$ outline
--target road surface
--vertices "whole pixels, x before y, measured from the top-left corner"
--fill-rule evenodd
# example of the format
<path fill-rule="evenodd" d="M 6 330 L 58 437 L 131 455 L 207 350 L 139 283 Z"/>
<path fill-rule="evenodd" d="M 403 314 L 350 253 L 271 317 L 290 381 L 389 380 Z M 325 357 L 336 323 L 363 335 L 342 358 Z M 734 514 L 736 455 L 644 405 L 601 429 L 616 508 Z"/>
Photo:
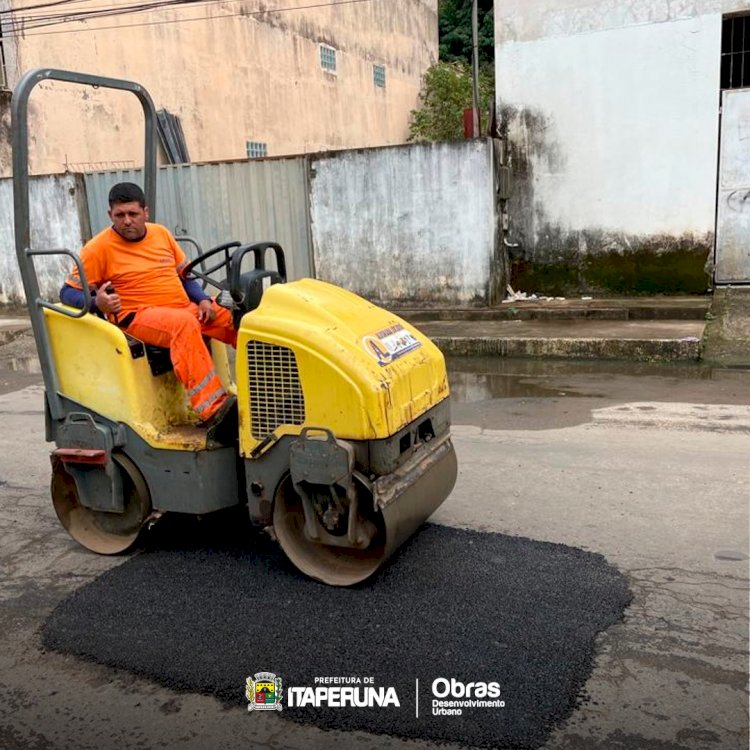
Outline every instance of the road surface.
<path fill-rule="evenodd" d="M 454 436 L 461 469 L 454 493 L 431 519 L 436 523 L 555 542 L 602 554 L 628 578 L 634 598 L 623 619 L 598 638 L 594 669 L 585 687 L 589 699 L 550 735 L 544 750 L 735 750 L 748 746 L 748 580 L 750 477 L 750 372 L 694 368 L 469 360 L 452 362 Z M 39 631 L 56 604 L 124 559 L 99 557 L 78 548 L 60 527 L 48 500 L 49 445 L 45 443 L 40 380 L 30 367 L 5 377 L 5 392 L 0 395 L 0 568 L 0 748 L 270 748 L 427 749 L 430 743 L 359 732 L 330 732 L 285 721 L 278 716 L 228 709 L 210 697 L 173 692 L 141 678 L 42 649 Z"/>

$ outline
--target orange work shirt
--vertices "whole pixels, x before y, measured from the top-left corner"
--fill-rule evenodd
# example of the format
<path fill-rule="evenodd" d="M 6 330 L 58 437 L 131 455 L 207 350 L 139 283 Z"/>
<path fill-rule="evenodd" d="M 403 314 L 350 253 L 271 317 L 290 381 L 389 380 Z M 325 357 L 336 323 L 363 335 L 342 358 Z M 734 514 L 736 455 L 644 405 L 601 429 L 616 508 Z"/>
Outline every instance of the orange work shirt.
<path fill-rule="evenodd" d="M 159 306 L 180 307 L 189 304 L 189 299 L 181 281 L 180 274 L 187 262 L 185 254 L 169 231 L 160 224 L 146 223 L 146 235 L 139 241 L 129 241 L 120 236 L 112 227 L 103 230 L 86 243 L 80 255 L 88 283 L 93 287 L 97 287 L 107 281 L 111 282 L 120 298 L 122 307 L 120 317 L 143 308 Z M 78 289 L 82 288 L 77 267 L 66 277 L 66 283 Z"/>

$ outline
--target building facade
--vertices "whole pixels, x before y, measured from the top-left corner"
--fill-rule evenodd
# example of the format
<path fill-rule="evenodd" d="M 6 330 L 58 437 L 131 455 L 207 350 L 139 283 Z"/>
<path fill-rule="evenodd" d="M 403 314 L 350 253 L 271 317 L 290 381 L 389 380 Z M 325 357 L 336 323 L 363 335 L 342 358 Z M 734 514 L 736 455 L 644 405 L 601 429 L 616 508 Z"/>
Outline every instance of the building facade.
<path fill-rule="evenodd" d="M 398 0 L 396 13 L 393 0 L 328 0 L 314 3 L 309 0 L 225 0 L 202 3 L 180 3 L 85 0 L 43 8 L 31 0 L 0 0 L 0 24 L 3 74 L 0 83 L 0 174 L 9 174 L 9 92 L 24 71 L 42 66 L 138 81 L 150 92 L 157 109 L 178 117 L 189 159 L 194 162 L 270 156 L 403 143 L 408 135 L 409 113 L 417 104 L 423 74 L 438 58 L 437 0 Z M 30 101 L 31 169 L 36 174 L 139 166 L 143 159 L 142 111 L 129 94 L 47 82 L 38 86 Z"/>
<path fill-rule="evenodd" d="M 700 292 L 713 283 L 744 283 L 750 279 L 750 111 L 750 3 L 725 0 L 694 0 L 685 3 L 654 0 L 509 0 L 495 7 L 496 95 L 503 133 L 507 136 L 514 177 L 510 231 L 515 285 L 529 291 Z"/>

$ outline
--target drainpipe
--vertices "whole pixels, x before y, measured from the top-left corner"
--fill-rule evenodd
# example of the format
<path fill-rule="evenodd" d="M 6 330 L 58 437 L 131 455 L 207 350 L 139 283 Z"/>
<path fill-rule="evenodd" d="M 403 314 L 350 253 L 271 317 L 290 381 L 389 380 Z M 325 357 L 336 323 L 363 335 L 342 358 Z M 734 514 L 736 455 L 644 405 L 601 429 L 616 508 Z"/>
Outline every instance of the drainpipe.
<path fill-rule="evenodd" d="M 478 138 L 481 132 L 479 106 L 479 84 L 478 41 L 478 0 L 472 0 L 472 15 L 471 19 L 472 27 L 472 79 L 473 101 L 473 137 Z"/>

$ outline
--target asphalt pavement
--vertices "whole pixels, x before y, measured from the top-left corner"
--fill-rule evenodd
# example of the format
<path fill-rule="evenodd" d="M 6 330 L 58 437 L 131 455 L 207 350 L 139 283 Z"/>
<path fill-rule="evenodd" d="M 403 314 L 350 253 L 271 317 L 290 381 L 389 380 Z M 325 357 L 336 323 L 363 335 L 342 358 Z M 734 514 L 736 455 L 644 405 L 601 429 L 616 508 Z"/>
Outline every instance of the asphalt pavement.
<path fill-rule="evenodd" d="M 566 546 L 491 533 L 428 524 L 387 566 L 365 583 L 350 589 L 332 588 L 307 580 L 291 566 L 267 539 L 251 533 L 247 519 L 232 518 L 196 535 L 196 526 L 180 525 L 148 543 L 149 549 L 78 590 L 55 610 L 43 630 L 43 645 L 146 677 L 173 690 L 214 696 L 230 709 L 245 709 L 249 702 L 244 689 L 247 667 L 280 675 L 287 696 L 306 687 L 322 687 L 320 676 L 359 676 L 359 682 L 351 683 L 361 703 L 367 703 L 368 678 L 376 690 L 393 689 L 394 702 L 382 708 L 322 705 L 283 704 L 282 718 L 331 730 L 354 731 L 485 748 L 538 748 L 556 726 L 588 698 L 581 692 L 593 666 L 595 636 L 620 620 L 631 597 L 626 578 L 599 555 Z M 497 684 L 494 705 L 461 704 L 466 695 L 450 695 L 436 707 L 435 680 Z"/>

